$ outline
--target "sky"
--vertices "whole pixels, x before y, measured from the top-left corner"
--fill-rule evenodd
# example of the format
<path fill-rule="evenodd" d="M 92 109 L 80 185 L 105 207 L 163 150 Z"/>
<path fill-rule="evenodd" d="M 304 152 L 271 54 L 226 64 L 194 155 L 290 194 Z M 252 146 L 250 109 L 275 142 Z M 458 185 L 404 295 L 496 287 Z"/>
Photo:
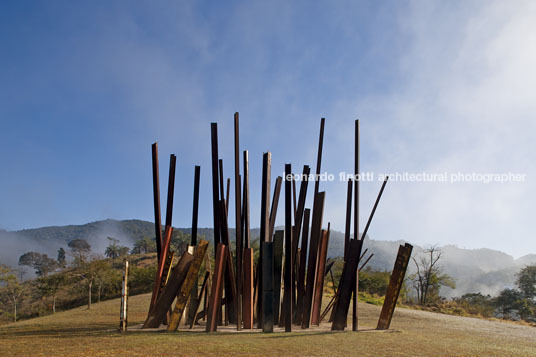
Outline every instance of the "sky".
<path fill-rule="evenodd" d="M 315 168 L 320 118 L 326 118 L 322 172 L 334 173 L 335 181 L 319 183 L 326 194 L 324 226 L 344 230 L 346 183 L 338 180 L 338 172 L 353 172 L 354 119 L 361 119 L 361 170 L 375 173 L 375 181 L 360 183 L 360 224 L 363 228 L 382 182 L 377 179 L 381 173 L 447 173 L 508 173 L 525 174 L 523 182 L 388 182 L 368 235 L 380 240 L 405 240 L 419 245 L 452 244 L 467 248 L 491 247 L 518 256 L 536 252 L 532 211 L 536 197 L 535 162 L 536 10 L 534 1 L 338 1 L 100 1 L 84 2 L 62 1 L 3 1 L 0 10 L 0 229 L 13 230 L 54 225 L 80 224 L 108 218 L 153 220 L 151 143 L 159 142 L 162 210 L 164 216 L 169 154 L 177 154 L 177 168 L 173 226 L 190 227 L 194 165 L 201 165 L 200 227 L 212 227 L 210 148 L 210 122 L 218 122 L 219 148 L 226 178 L 234 175 L 233 136 L 233 113 L 240 112 L 240 149 L 250 151 L 252 227 L 260 226 L 260 186 L 263 152 L 272 152 L 272 181 L 284 172 L 284 163 L 291 163 L 294 172 L 301 172 L 305 163 Z M 234 190 L 231 190 L 229 221 L 234 226 Z M 276 223 L 284 224 L 283 203 Z"/>

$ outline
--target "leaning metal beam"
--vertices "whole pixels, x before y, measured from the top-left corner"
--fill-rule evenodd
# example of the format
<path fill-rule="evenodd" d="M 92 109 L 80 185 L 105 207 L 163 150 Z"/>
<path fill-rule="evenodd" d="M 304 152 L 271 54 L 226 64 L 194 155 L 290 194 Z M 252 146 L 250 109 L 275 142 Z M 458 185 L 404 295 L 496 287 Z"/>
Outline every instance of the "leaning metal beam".
<path fill-rule="evenodd" d="M 152 146 L 152 163 L 153 185 L 154 214 L 155 218 L 155 232 L 157 252 L 157 260 L 161 259 L 160 258 L 163 243 L 162 236 L 161 215 L 160 198 L 159 179 L 158 156 L 158 144 L 154 143 Z"/>
<path fill-rule="evenodd" d="M 389 329 L 390 325 L 405 275 L 412 251 L 413 246 L 407 243 L 404 246 L 400 245 L 388 288 L 378 323 L 377 328 L 379 330 L 384 330 Z"/>
<path fill-rule="evenodd" d="M 174 267 L 168 282 L 160 295 L 144 324 L 142 328 L 155 328 L 159 327 L 173 302 L 186 276 L 190 266 L 193 260 L 193 256 L 186 251 L 181 257 L 177 265 Z"/>
<path fill-rule="evenodd" d="M 211 290 L 206 328 L 206 332 L 213 332 L 217 331 L 218 313 L 220 311 L 220 307 L 222 296 L 224 276 L 227 258 L 227 250 L 225 245 L 220 243 L 216 249 L 216 258 Z"/>
<path fill-rule="evenodd" d="M 317 274 L 316 278 L 313 305 L 312 311 L 311 324 L 318 325 L 320 324 L 320 318 L 323 290 L 324 280 L 325 274 L 324 274 L 326 262 L 329 239 L 329 230 L 322 230 L 321 239 L 319 247 L 318 262 Z"/>
<path fill-rule="evenodd" d="M 191 291 L 193 287 L 197 282 L 198 273 L 205 256 L 208 246 L 208 242 L 202 240 L 196 248 L 193 257 L 193 261 L 190 266 L 184 281 L 177 296 L 177 301 L 168 324 L 167 331 L 175 331 L 178 327 L 186 306 Z"/>

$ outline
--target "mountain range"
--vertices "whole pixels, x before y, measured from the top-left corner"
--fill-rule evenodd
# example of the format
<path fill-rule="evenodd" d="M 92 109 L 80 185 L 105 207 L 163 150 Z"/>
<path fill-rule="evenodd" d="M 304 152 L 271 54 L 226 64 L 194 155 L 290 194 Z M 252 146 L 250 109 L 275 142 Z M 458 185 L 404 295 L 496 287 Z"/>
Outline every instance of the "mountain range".
<path fill-rule="evenodd" d="M 71 240 L 79 238 L 87 240 L 95 252 L 102 254 L 109 242 L 106 238 L 111 237 L 118 239 L 124 245 L 132 247 L 136 240 L 146 237 L 154 237 L 154 223 L 140 220 L 124 220 L 120 221 L 109 219 L 80 225 L 55 226 L 15 231 L 0 230 L 0 263 L 16 267 L 19 256 L 29 251 L 45 253 L 55 258 L 60 247 L 67 248 L 67 243 Z M 445 288 L 440 293 L 446 297 L 459 296 L 466 293 L 479 292 L 486 294 L 495 295 L 502 289 L 514 286 L 516 273 L 525 265 L 536 264 L 536 254 L 529 254 L 517 259 L 503 252 L 486 248 L 476 249 L 465 249 L 452 245 L 440 247 L 442 254 L 439 264 L 442 270 L 456 280 L 456 289 Z M 374 240 L 367 236 L 364 245 L 374 256 L 368 264 L 372 269 L 390 271 L 392 269 L 399 245 L 406 241 L 386 241 Z M 328 254 L 329 257 L 341 256 L 343 252 L 344 233 L 331 230 Z M 199 228 L 197 233 L 209 241 L 213 241 L 213 228 Z M 424 247 L 414 246 L 413 254 L 417 255 L 422 253 Z M 252 240 L 259 237 L 259 228 L 251 230 Z M 175 228 L 187 233 L 191 232 L 191 228 Z M 412 261 L 409 267 L 409 275 L 415 269 Z M 232 228 L 229 235 L 234 236 Z"/>

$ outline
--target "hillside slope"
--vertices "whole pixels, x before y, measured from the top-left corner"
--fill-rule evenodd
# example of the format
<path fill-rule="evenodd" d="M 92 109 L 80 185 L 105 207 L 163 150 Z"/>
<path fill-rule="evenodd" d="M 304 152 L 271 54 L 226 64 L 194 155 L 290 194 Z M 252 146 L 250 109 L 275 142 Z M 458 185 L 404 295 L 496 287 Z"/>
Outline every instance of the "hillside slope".
<path fill-rule="evenodd" d="M 35 251 L 47 254 L 55 258 L 60 247 L 65 247 L 70 240 L 77 238 L 87 239 L 95 252 L 103 254 L 108 243 L 107 236 L 119 239 L 123 245 L 132 246 L 135 241 L 141 238 L 154 236 L 154 223 L 140 220 L 127 220 L 119 221 L 110 219 L 81 225 L 74 225 L 58 227 L 47 227 L 23 230 L 14 232 L 0 231 L 0 263 L 16 266 L 20 255 L 29 251 Z M 536 254 L 529 254 L 516 260 L 512 256 L 499 251 L 488 249 L 465 249 L 449 245 L 441 248 L 443 255 L 440 264 L 444 271 L 456 280 L 456 289 L 442 289 L 441 294 L 447 297 L 460 296 L 466 293 L 479 292 L 486 294 L 494 295 L 503 289 L 513 287 L 516 274 L 523 265 L 536 264 Z M 383 241 L 366 238 L 364 247 L 375 255 L 368 265 L 373 269 L 390 271 L 393 266 L 399 244 L 404 244 L 404 241 Z M 342 232 L 332 231 L 330 238 L 328 256 L 333 257 L 342 255 L 344 243 Z M 198 233 L 211 243 L 213 240 L 213 230 L 209 228 L 199 228 Z M 251 229 L 252 240 L 259 236 L 259 229 Z M 190 233 L 191 228 L 175 228 L 186 233 Z M 414 266 L 412 262 L 409 266 L 409 273 L 413 272 Z M 416 245 L 413 252 L 418 252 L 423 249 Z M 230 229 L 230 236 L 234 239 L 234 229 Z"/>
<path fill-rule="evenodd" d="M 380 307 L 360 303 L 360 333 L 349 332 L 339 333 L 321 332 L 302 332 L 265 334 L 259 333 L 225 333 L 207 334 L 203 332 L 181 331 L 177 333 L 155 332 L 130 332 L 123 334 L 117 332 L 120 302 L 116 299 L 96 304 L 92 310 L 80 308 L 0 327 L 0 355 L 67 356 L 106 356 L 127 355 L 131 356 L 190 355 L 283 355 L 287 356 L 314 355 L 404 356 L 409 355 L 431 356 L 514 355 L 523 356 L 536 355 L 536 328 L 498 321 L 491 321 L 397 308 L 391 327 L 399 333 L 369 331 L 375 327 Z M 131 297 L 129 307 L 130 326 L 142 323 L 145 318 L 150 296 L 146 294 Z"/>

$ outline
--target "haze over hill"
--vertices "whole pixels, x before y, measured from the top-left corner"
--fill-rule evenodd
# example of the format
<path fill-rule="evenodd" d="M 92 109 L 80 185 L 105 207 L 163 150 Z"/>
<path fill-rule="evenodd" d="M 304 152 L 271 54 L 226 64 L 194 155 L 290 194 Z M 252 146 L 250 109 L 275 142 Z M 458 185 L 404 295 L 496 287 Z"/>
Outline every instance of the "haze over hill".
<path fill-rule="evenodd" d="M 59 247 L 66 247 L 70 240 L 78 238 L 86 239 L 91 245 L 95 252 L 102 254 L 108 244 L 107 237 L 113 237 L 120 240 L 121 244 L 131 247 L 137 239 L 154 236 L 154 223 L 138 220 L 126 220 L 120 221 L 108 219 L 81 225 L 58 226 L 46 227 L 16 231 L 0 231 L 0 263 L 17 266 L 19 256 L 28 251 L 35 251 L 47 254 L 55 258 Z M 444 255 L 439 262 L 444 272 L 456 279 L 456 289 L 445 288 L 440 292 L 447 297 L 459 296 L 469 292 L 477 292 L 493 295 L 503 289 L 514 285 L 515 275 L 523 265 L 536 264 L 536 254 L 529 254 L 517 259 L 503 252 L 486 248 L 476 249 L 465 249 L 452 245 L 448 245 L 440 248 Z M 406 241 L 382 241 L 371 239 L 367 236 L 364 247 L 375 255 L 369 263 L 371 269 L 391 271 L 399 245 Z M 343 251 L 343 232 L 331 231 L 328 256 L 333 257 L 341 256 Z M 210 242 L 214 241 L 212 228 L 201 228 L 197 231 Z M 252 237 L 256 239 L 259 235 L 259 228 L 251 230 Z M 414 254 L 422 251 L 423 247 L 414 246 Z M 191 228 L 175 228 L 185 232 L 190 233 Z M 410 274 L 413 269 L 413 263 L 410 263 Z M 231 229 L 231 237 L 235 231 Z"/>

